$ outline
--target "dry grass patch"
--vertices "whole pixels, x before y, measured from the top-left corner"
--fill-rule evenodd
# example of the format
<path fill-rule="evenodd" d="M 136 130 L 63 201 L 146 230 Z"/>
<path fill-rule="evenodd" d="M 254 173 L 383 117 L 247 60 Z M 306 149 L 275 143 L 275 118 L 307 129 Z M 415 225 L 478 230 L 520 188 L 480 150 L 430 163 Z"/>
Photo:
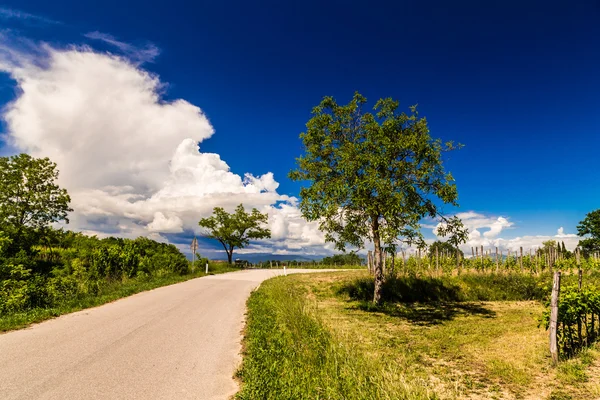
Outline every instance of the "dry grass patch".
<path fill-rule="evenodd" d="M 306 288 L 319 316 L 335 338 L 377 364 L 385 366 L 386 382 L 394 386 L 401 380 L 435 393 L 435 397 L 442 399 L 600 399 L 599 364 L 596 350 L 589 350 L 572 360 L 565 362 L 558 368 L 551 367 L 547 349 L 547 332 L 537 326 L 543 305 L 536 301 L 445 302 L 419 304 L 389 304 L 375 308 L 364 302 L 352 300 L 339 290 L 348 281 L 365 276 L 364 272 L 351 271 L 307 276 L 293 276 L 294 285 Z"/>

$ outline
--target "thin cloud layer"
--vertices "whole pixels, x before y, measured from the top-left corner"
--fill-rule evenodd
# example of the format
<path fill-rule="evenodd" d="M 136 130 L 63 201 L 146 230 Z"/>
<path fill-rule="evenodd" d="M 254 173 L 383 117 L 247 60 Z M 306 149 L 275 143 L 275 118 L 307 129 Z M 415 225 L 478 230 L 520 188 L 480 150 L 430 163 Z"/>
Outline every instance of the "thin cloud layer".
<path fill-rule="evenodd" d="M 144 62 L 152 62 L 160 54 L 160 50 L 153 44 L 149 43 L 143 46 L 139 47 L 126 42 L 120 41 L 113 36 L 105 33 L 96 31 L 85 34 L 84 36 L 90 39 L 102 41 L 116 48 L 133 61 Z"/>
<path fill-rule="evenodd" d="M 28 13 L 20 10 L 3 7 L 0 7 L 0 19 L 8 20 L 11 19 L 24 21 L 29 23 L 34 22 L 34 23 L 51 24 L 60 24 L 60 22 L 44 17 Z"/>

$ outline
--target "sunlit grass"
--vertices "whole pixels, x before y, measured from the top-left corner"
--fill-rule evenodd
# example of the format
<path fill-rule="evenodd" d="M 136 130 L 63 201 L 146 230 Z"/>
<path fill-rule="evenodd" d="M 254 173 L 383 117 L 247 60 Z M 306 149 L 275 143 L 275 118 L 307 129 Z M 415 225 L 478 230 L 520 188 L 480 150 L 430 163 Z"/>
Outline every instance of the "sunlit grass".
<path fill-rule="evenodd" d="M 537 326 L 543 307 L 540 301 L 495 301 L 499 298 L 520 298 L 515 285 L 525 288 L 525 298 L 529 298 L 545 285 L 544 278 L 495 277 L 477 276 L 454 277 L 447 282 L 434 282 L 435 293 L 441 293 L 438 286 L 458 287 L 456 294 L 461 301 L 390 302 L 378 307 L 349 290 L 348 286 L 364 285 L 367 276 L 362 270 L 308 275 L 298 275 L 265 282 L 249 303 L 248 335 L 246 342 L 248 348 L 241 374 L 244 384 L 240 398 L 362 398 L 369 399 L 392 398 L 487 399 L 545 399 L 556 398 L 593 399 L 600 392 L 597 349 L 587 350 L 556 368 L 552 367 L 547 349 L 548 343 L 547 331 Z M 349 379 L 344 377 L 349 387 L 359 386 L 349 392 L 361 393 L 362 397 L 342 392 L 327 377 L 335 372 L 323 366 L 337 358 L 325 351 L 320 357 L 304 357 L 298 348 L 311 348 L 316 337 L 326 337 L 326 348 L 344 352 L 345 369 L 358 375 Z M 311 387 L 308 382 L 315 382 L 320 391 L 307 389 L 293 397 L 290 392 L 266 383 L 271 370 L 266 365 L 288 360 L 276 379 L 284 379 L 288 387 Z M 298 325 L 295 330 L 288 330 L 288 323 L 302 318 L 316 324 L 318 335 Z M 416 287 L 424 291 L 430 286 L 408 281 L 398 285 L 406 291 Z M 496 287 L 485 289 L 486 282 L 496 282 Z M 472 301 L 468 298 L 483 298 L 494 301 Z M 402 293 L 414 297 L 432 294 Z M 513 285 L 511 291 L 503 290 L 503 285 Z M 278 350 L 273 352 L 273 337 Z M 284 378 L 280 374 L 294 372 Z"/>

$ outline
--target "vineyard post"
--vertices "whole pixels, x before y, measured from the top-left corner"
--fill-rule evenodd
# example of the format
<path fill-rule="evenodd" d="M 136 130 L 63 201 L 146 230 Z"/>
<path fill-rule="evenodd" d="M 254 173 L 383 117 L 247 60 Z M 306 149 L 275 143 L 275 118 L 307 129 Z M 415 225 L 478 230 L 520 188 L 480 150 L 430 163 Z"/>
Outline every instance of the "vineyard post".
<path fill-rule="evenodd" d="M 497 245 L 495 248 L 496 264 L 496 273 L 498 272 L 499 268 L 498 250 L 498 249 Z"/>
<path fill-rule="evenodd" d="M 549 326 L 550 334 L 550 351 L 552 358 L 553 363 L 555 366 L 558 362 L 558 354 L 557 331 L 558 309 L 558 303 L 560 291 L 560 281 L 561 275 L 560 270 L 554 273 L 551 301 L 550 328 Z"/>
<path fill-rule="evenodd" d="M 367 254 L 367 259 L 368 269 L 369 273 L 372 273 L 372 252 L 370 249 Z"/>
<path fill-rule="evenodd" d="M 482 244 L 480 248 L 481 250 L 480 249 L 481 263 L 481 268 L 483 272 L 484 267 L 484 263 L 483 246 Z"/>
<path fill-rule="evenodd" d="M 403 270 L 406 270 L 405 265 L 406 261 L 405 256 L 405 250 L 402 250 L 402 257 L 403 261 L 402 262 Z"/>
<path fill-rule="evenodd" d="M 576 261 L 578 269 L 578 287 L 579 291 L 581 291 L 582 285 L 582 271 L 580 261 L 579 253 L 577 251 L 576 254 Z"/>
<path fill-rule="evenodd" d="M 386 263 L 387 253 L 382 249 L 380 252 L 380 259 L 382 259 L 382 271 L 385 276 L 386 270 Z"/>
<path fill-rule="evenodd" d="M 520 250 L 520 256 L 519 260 L 521 272 L 523 272 L 523 248 L 521 245 Z"/>
<path fill-rule="evenodd" d="M 472 249 L 472 258 L 474 259 L 475 258 L 475 254 L 473 246 L 471 249 Z"/>
<path fill-rule="evenodd" d="M 436 255 L 435 253 L 436 261 L 436 272 L 439 272 L 439 247 L 436 246 Z"/>
<path fill-rule="evenodd" d="M 457 270 L 460 270 L 460 251 L 457 245 L 456 252 L 456 266 Z"/>
<path fill-rule="evenodd" d="M 532 269 L 532 271 L 531 271 L 533 274 L 533 263 L 532 250 L 530 247 L 529 256 L 530 269 Z"/>

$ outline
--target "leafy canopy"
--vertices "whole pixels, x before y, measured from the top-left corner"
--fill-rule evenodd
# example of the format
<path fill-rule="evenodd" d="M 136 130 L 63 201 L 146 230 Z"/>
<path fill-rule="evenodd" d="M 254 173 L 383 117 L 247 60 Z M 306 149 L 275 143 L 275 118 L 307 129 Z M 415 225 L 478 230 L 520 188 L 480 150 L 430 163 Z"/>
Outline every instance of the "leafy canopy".
<path fill-rule="evenodd" d="M 16 156 L 6 157 L 0 157 L 0 220 L 4 226 L 41 228 L 53 222 L 64 221 L 68 223 L 68 212 L 73 211 L 69 206 L 70 198 L 66 190 L 59 187 L 55 182 L 58 177 L 57 165 L 46 158 L 34 158 L 26 154 L 21 154 Z"/>
<path fill-rule="evenodd" d="M 600 252 L 600 209 L 589 212 L 586 216 L 579 224 L 577 227 L 578 236 L 587 236 L 587 238 L 580 240 L 579 245 L 584 253 L 589 254 L 596 252 Z"/>
<path fill-rule="evenodd" d="M 272 237 L 269 229 L 261 227 L 268 222 L 268 215 L 260 213 L 256 208 L 252 209 L 251 213 L 247 213 L 242 203 L 236 207 L 234 212 L 230 214 L 220 207 L 214 207 L 212 216 L 208 218 L 204 218 L 199 221 L 199 225 L 205 229 L 203 236 L 212 239 L 219 241 L 224 248 L 228 256 L 229 263 L 231 263 L 234 248 L 243 248 L 247 246 L 251 239 L 263 239 Z"/>
<path fill-rule="evenodd" d="M 300 189 L 300 207 L 305 217 L 311 221 L 320 221 L 320 229 L 326 233 L 326 240 L 334 243 L 338 249 L 343 250 L 347 244 L 361 248 L 367 238 L 378 243 L 380 239 L 391 248 L 400 236 L 409 244 L 420 239 L 419 221 L 426 216 L 435 217 L 439 215 L 435 199 L 442 202 L 457 205 L 457 190 L 452 176 L 444 171 L 441 153 L 458 148 L 452 142 L 444 143 L 430 136 L 426 119 L 419 117 L 416 106 L 410 107 L 410 113 L 398 112 L 398 102 L 388 98 L 379 100 L 374 107 L 374 113 L 365 111 L 366 98 L 356 92 L 351 102 L 346 105 L 338 105 L 332 97 L 325 97 L 319 105 L 313 109 L 311 118 L 306 125 L 307 130 L 300 135 L 305 148 L 305 154 L 297 159 L 297 169 L 290 172 L 290 178 L 296 181 L 308 181 L 310 186 Z"/>

